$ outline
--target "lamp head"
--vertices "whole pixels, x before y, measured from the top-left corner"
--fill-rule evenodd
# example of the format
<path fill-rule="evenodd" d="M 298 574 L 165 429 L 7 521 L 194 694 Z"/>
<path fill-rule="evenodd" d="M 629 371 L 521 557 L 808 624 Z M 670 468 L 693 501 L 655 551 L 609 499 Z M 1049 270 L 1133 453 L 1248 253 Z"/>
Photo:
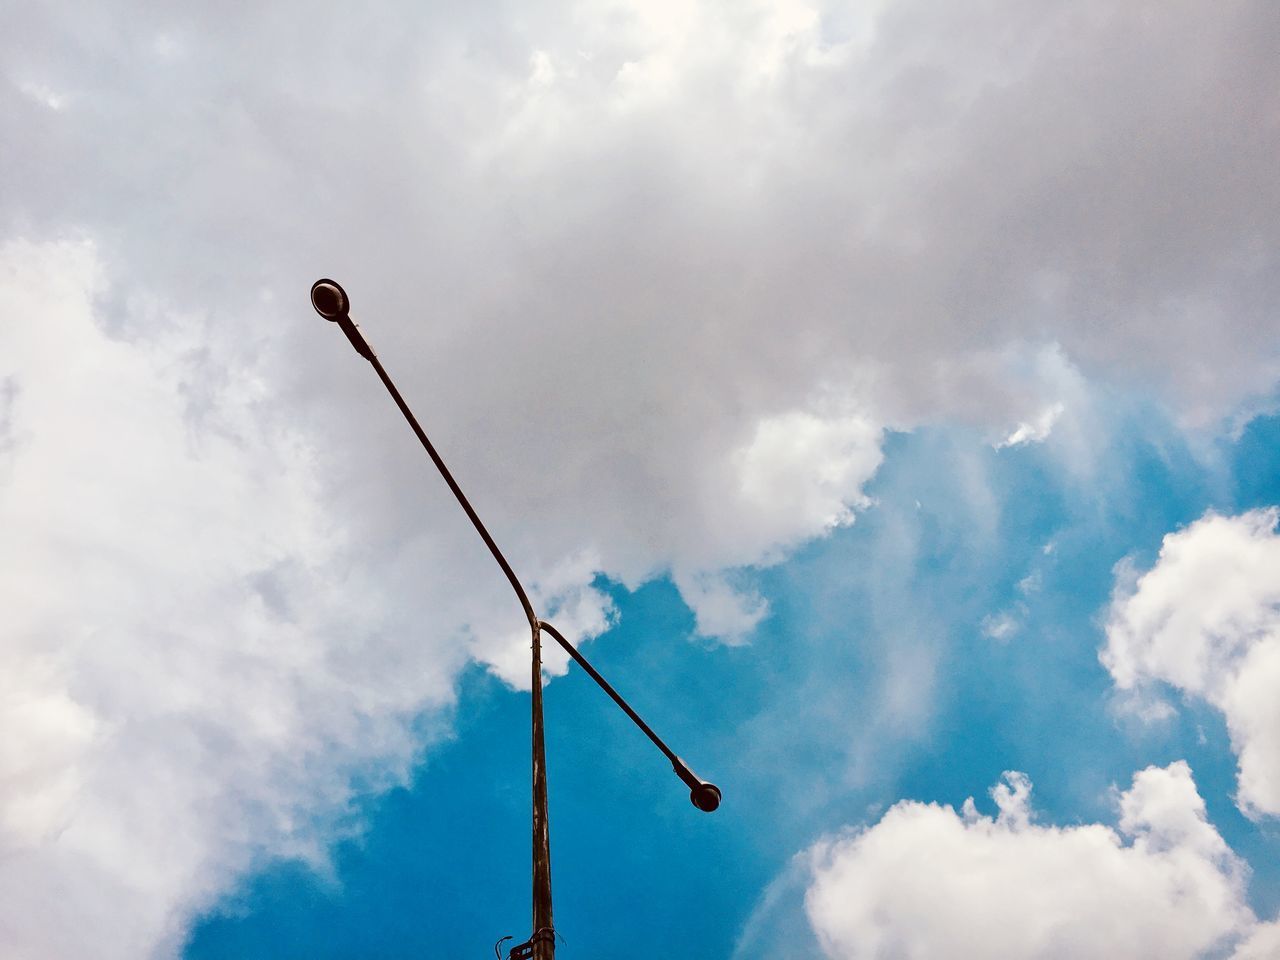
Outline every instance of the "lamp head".
<path fill-rule="evenodd" d="M 336 322 L 348 315 L 350 306 L 349 298 L 341 286 L 335 281 L 325 278 L 315 282 L 311 289 L 311 301 L 314 308 L 319 315 L 330 321 Z"/>
<path fill-rule="evenodd" d="M 713 812 L 719 807 L 721 800 L 721 791 L 712 783 L 705 781 L 701 781 L 691 791 L 690 798 L 693 805 L 704 812 Z"/>

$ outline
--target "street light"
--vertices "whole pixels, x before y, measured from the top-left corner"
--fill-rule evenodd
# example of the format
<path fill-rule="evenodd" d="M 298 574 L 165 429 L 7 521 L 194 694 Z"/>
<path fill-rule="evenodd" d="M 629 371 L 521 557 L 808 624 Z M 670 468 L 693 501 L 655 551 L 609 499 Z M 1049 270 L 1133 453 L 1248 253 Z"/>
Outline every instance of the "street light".
<path fill-rule="evenodd" d="M 521 604 L 531 629 L 532 715 L 533 933 L 529 940 L 509 949 L 509 960 L 554 960 L 555 940 L 552 912 L 549 835 L 541 676 L 541 635 L 544 631 L 556 640 L 565 650 L 623 710 L 670 761 L 675 773 L 689 788 L 692 805 L 705 812 L 715 811 L 721 803 L 721 791 L 713 783 L 701 779 L 671 750 L 572 644 L 551 624 L 539 619 L 519 580 L 392 381 L 360 329 L 350 317 L 350 300 L 340 284 L 326 278 L 317 281 L 311 288 L 311 304 L 322 317 L 338 324 L 358 354 L 369 361 L 509 582 Z"/>

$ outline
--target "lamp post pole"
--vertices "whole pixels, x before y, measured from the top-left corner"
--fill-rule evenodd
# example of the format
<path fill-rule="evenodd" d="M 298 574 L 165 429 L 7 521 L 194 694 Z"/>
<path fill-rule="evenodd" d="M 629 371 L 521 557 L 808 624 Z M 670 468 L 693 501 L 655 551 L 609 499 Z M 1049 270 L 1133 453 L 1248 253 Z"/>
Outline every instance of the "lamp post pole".
<path fill-rule="evenodd" d="M 532 751 L 532 916 L 533 934 L 529 942 L 533 960 L 553 960 L 555 951 L 555 936 L 553 922 L 547 782 L 543 718 L 543 692 L 541 670 L 541 625 L 535 620 L 532 626 Z"/>
<path fill-rule="evenodd" d="M 350 317 L 350 300 L 341 286 L 334 281 L 323 278 L 312 285 L 311 299 L 314 309 L 324 318 L 338 324 L 358 354 L 368 360 L 510 583 L 521 604 L 531 629 L 532 752 L 532 881 L 533 933 L 529 940 L 510 949 L 509 960 L 554 960 L 555 940 L 552 906 L 547 780 L 544 736 L 541 643 L 543 631 L 556 640 L 566 651 L 620 707 L 672 763 L 674 771 L 690 789 L 691 802 L 706 813 L 719 807 L 721 791 L 713 784 L 700 778 L 667 746 L 571 643 L 552 625 L 538 618 L 524 588 L 386 371 L 362 331 Z"/>

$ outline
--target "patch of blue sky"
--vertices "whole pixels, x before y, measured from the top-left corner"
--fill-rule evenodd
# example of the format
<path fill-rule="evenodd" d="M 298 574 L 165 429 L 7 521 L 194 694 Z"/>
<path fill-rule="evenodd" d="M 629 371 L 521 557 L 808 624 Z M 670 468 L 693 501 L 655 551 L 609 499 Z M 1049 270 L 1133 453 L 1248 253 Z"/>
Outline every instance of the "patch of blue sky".
<path fill-rule="evenodd" d="M 1148 569 L 1165 535 L 1213 509 L 1228 514 L 1280 501 L 1280 417 L 1255 418 L 1236 439 L 1194 448 L 1183 433 L 1148 406 L 1110 403 L 1107 428 L 1085 467 L 1069 462 L 1070 446 L 1056 441 L 996 449 L 969 429 L 937 428 L 889 437 L 884 464 L 868 491 L 875 502 L 854 524 L 805 547 L 777 567 L 741 574 L 771 605 L 750 646 L 724 649 L 693 638 L 693 621 L 669 581 L 654 582 L 633 593 L 607 584 L 621 614 L 618 626 L 586 648 L 592 659 L 691 764 L 723 787 L 726 802 L 716 815 L 699 814 L 660 756 L 577 669 L 549 686 L 547 698 L 556 915 L 566 957 L 731 957 L 742 934 L 775 957 L 814 955 L 799 916 L 804 876 L 787 863 L 822 834 L 868 822 L 902 798 L 994 809 L 985 792 L 1005 770 L 1023 770 L 1035 783 L 1034 805 L 1044 823 L 1116 822 L 1113 790 L 1144 766 L 1187 759 L 1215 827 L 1253 869 L 1250 902 L 1263 918 L 1280 910 L 1280 832 L 1274 823 L 1248 821 L 1234 805 L 1235 764 L 1221 715 L 1204 704 L 1171 696 L 1173 716 L 1152 724 L 1117 713 L 1110 678 L 1097 659 L 1117 562 L 1126 557 Z M 186 958 L 484 956 L 500 935 L 528 935 L 527 699 L 473 668 L 462 678 L 451 741 L 434 749 L 410 787 L 368 802 L 364 836 L 337 845 L 331 879 L 291 864 L 268 866 L 196 928 Z M 763 924 L 755 910 L 766 890 L 775 900 Z"/>

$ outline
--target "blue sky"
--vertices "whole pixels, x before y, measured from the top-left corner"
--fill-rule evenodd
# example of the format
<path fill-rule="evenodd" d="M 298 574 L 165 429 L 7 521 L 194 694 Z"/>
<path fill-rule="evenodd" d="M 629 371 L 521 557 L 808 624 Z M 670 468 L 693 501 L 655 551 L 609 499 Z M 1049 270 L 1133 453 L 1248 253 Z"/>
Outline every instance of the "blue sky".
<path fill-rule="evenodd" d="M 19 960 L 485 955 L 500 935 L 529 936 L 528 635 L 506 583 L 366 365 L 306 301 L 315 278 L 340 279 L 363 328 L 527 586 L 538 613 L 564 630 L 725 800 L 702 815 L 657 752 L 558 649 L 545 657 L 555 902 L 562 957 L 652 955 L 809 960 L 1127 957 L 1270 960 L 1280 956 L 1280 336 L 1280 127 L 1275 123 L 1280 8 L 1264 0 L 1171 4 L 780 0 L 728 4 L 606 0 L 317 6 L 281 0 L 232 11 L 192 1 L 158 7 L 113 0 L 87 9 L 55 2 L 11 10 L 0 53 L 0 484 L 0 952 Z"/>

